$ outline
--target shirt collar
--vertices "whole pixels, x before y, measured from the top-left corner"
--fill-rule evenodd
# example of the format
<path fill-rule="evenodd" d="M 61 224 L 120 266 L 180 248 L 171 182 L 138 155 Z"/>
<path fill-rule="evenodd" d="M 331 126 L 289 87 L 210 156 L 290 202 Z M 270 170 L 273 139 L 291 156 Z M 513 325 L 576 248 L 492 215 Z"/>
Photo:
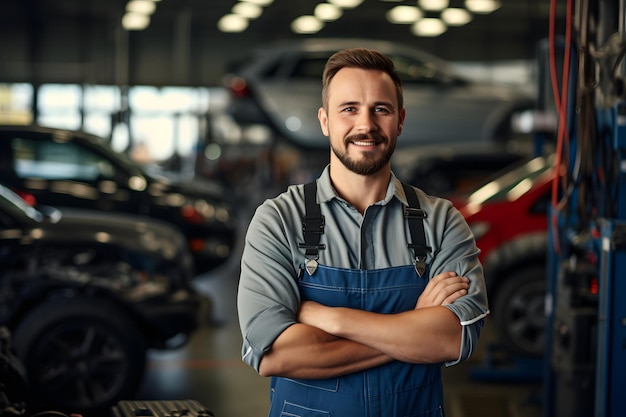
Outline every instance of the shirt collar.
<path fill-rule="evenodd" d="M 335 198 L 340 199 L 331 183 L 330 176 L 330 165 L 327 165 L 320 176 L 317 181 L 317 198 L 320 203 L 325 203 Z M 391 179 L 389 183 L 385 199 L 378 204 L 384 205 L 388 204 L 394 197 L 401 201 L 405 206 L 407 203 L 407 199 L 400 181 L 392 171 L 391 174 Z"/>

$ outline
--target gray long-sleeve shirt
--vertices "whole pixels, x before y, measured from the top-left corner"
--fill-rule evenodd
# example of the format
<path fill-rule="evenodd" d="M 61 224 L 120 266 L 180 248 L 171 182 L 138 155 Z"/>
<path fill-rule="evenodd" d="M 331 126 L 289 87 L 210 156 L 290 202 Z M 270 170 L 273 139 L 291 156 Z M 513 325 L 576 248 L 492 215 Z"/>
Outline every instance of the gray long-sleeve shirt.
<path fill-rule="evenodd" d="M 237 303 L 240 325 L 243 337 L 242 356 L 244 361 L 258 371 L 261 358 L 284 329 L 295 323 L 300 300 L 298 285 L 299 270 L 305 261 L 304 250 L 297 246 L 303 242 L 302 217 L 305 213 L 303 185 L 291 186 L 278 197 L 267 200 L 257 208 L 247 231 L 242 259 Z M 325 227 L 320 243 L 327 245 L 319 254 L 319 264 L 338 268 L 361 269 L 377 269 L 414 264 L 414 253 L 407 245 L 411 239 L 403 208 L 407 201 L 401 183 L 392 175 L 385 199 L 368 207 L 363 215 L 354 207 L 338 196 L 331 184 L 328 166 L 318 180 L 317 201 L 325 218 Z M 428 214 L 424 222 L 427 246 L 432 247 L 427 259 L 430 277 L 450 270 L 470 279 L 469 293 L 446 306 L 458 316 L 463 328 L 462 348 L 458 359 L 447 364 L 451 365 L 468 358 L 476 347 L 484 318 L 489 312 L 482 266 L 478 260 L 479 253 L 472 234 L 463 217 L 448 200 L 430 196 L 416 188 L 421 208 Z"/>

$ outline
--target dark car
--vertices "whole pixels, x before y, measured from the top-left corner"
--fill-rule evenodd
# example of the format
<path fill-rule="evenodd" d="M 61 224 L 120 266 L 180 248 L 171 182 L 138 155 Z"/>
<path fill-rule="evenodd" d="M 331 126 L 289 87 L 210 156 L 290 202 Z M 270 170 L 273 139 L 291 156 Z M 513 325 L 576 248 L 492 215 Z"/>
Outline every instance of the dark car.
<path fill-rule="evenodd" d="M 220 188 L 209 182 L 172 182 L 164 178 L 151 176 L 139 165 L 122 154 L 115 152 L 103 138 L 76 131 L 28 126 L 0 126 L 0 181 L 17 190 L 31 193 L 39 203 L 59 207 L 74 207 L 147 216 L 174 224 L 185 236 L 189 247 L 193 254 L 196 273 L 200 274 L 211 270 L 224 263 L 232 253 L 236 237 L 236 221 L 231 201 Z"/>
<path fill-rule="evenodd" d="M 367 47 L 376 49 L 388 55 L 394 62 L 403 82 L 404 102 L 407 114 L 398 146 L 459 143 L 468 144 L 501 142 L 517 138 L 512 129 L 513 116 L 519 111 L 533 109 L 535 99 L 532 86 L 528 88 L 492 83 L 481 83 L 462 76 L 453 65 L 414 47 L 391 42 L 362 39 L 329 39 L 315 38 L 297 42 L 286 42 L 270 44 L 252 51 L 238 62 L 233 63 L 226 81 L 232 96 L 226 112 L 241 126 L 264 125 L 299 147 L 310 148 L 328 147 L 328 140 L 322 135 L 317 115 L 321 102 L 321 77 L 326 60 L 336 51 L 350 47 Z"/>
<path fill-rule="evenodd" d="M 91 412 L 109 407 L 117 401 L 132 397 L 143 378 L 147 349 L 168 349 L 182 346 L 198 325 L 198 311 L 202 298 L 190 286 L 193 270 L 193 262 L 182 233 L 167 223 L 140 217 L 73 209 L 58 209 L 47 206 L 32 207 L 5 186 L 0 185 L 0 325 L 11 330 L 14 350 L 26 369 L 30 403 L 33 407 L 48 406 L 67 412 Z"/>
<path fill-rule="evenodd" d="M 476 188 L 465 197 L 454 200 L 456 206 L 464 216 L 474 234 L 484 268 L 493 319 L 499 339 L 515 353 L 534 356 L 544 355 L 547 319 L 545 309 L 545 301 L 547 284 L 548 224 L 547 212 L 550 204 L 551 188 L 554 177 L 553 157 L 540 156 L 518 165 Z"/>
<path fill-rule="evenodd" d="M 495 174 L 504 170 L 530 157 L 530 151 L 521 149 L 515 150 L 509 150 L 494 146 L 420 146 L 412 148 L 407 148 L 395 153 L 391 160 L 394 172 L 398 178 L 420 188 L 431 195 L 447 196 L 456 195 L 468 192 L 484 182 Z"/>

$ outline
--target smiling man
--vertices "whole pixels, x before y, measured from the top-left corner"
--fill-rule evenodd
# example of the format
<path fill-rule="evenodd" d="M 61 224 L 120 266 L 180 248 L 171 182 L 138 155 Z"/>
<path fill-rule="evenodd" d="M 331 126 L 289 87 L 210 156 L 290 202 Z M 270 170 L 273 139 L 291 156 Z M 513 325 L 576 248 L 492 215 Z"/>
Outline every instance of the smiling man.
<path fill-rule="evenodd" d="M 242 359 L 264 376 L 272 377 L 269 416 L 294 415 L 376 416 L 443 415 L 442 364 L 452 365 L 468 358 L 475 349 L 488 308 L 482 268 L 472 234 L 460 213 L 446 200 L 434 197 L 401 182 L 392 174 L 390 162 L 405 117 L 401 83 L 391 60 L 374 50 L 358 48 L 339 51 L 328 60 L 322 79 L 322 105 L 318 113 L 321 129 L 330 142 L 330 162 L 320 177 L 310 184 L 290 186 L 286 192 L 261 204 L 249 224 L 242 260 L 238 299 L 239 319 L 243 337 Z"/>

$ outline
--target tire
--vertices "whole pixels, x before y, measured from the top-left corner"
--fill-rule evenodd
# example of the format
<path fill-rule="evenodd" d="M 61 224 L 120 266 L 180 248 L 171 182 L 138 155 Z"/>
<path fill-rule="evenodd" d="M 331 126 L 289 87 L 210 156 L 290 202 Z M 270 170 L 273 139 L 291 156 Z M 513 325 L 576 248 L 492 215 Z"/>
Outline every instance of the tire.
<path fill-rule="evenodd" d="M 145 369 L 146 351 L 141 333 L 135 327 L 131 318 L 122 312 L 111 302 L 93 299 L 57 299 L 48 301 L 28 314 L 21 322 L 15 331 L 13 340 L 16 353 L 25 366 L 34 401 L 40 405 L 57 407 L 68 413 L 90 413 L 107 409 L 120 400 L 131 398 L 138 388 Z"/>
<path fill-rule="evenodd" d="M 493 297 L 494 301 L 493 321 L 498 338 L 515 353 L 530 356 L 539 356 L 544 354 L 546 339 L 547 318 L 545 312 L 546 280 L 545 265 L 531 265 L 507 276 L 506 280 L 497 290 Z"/>

